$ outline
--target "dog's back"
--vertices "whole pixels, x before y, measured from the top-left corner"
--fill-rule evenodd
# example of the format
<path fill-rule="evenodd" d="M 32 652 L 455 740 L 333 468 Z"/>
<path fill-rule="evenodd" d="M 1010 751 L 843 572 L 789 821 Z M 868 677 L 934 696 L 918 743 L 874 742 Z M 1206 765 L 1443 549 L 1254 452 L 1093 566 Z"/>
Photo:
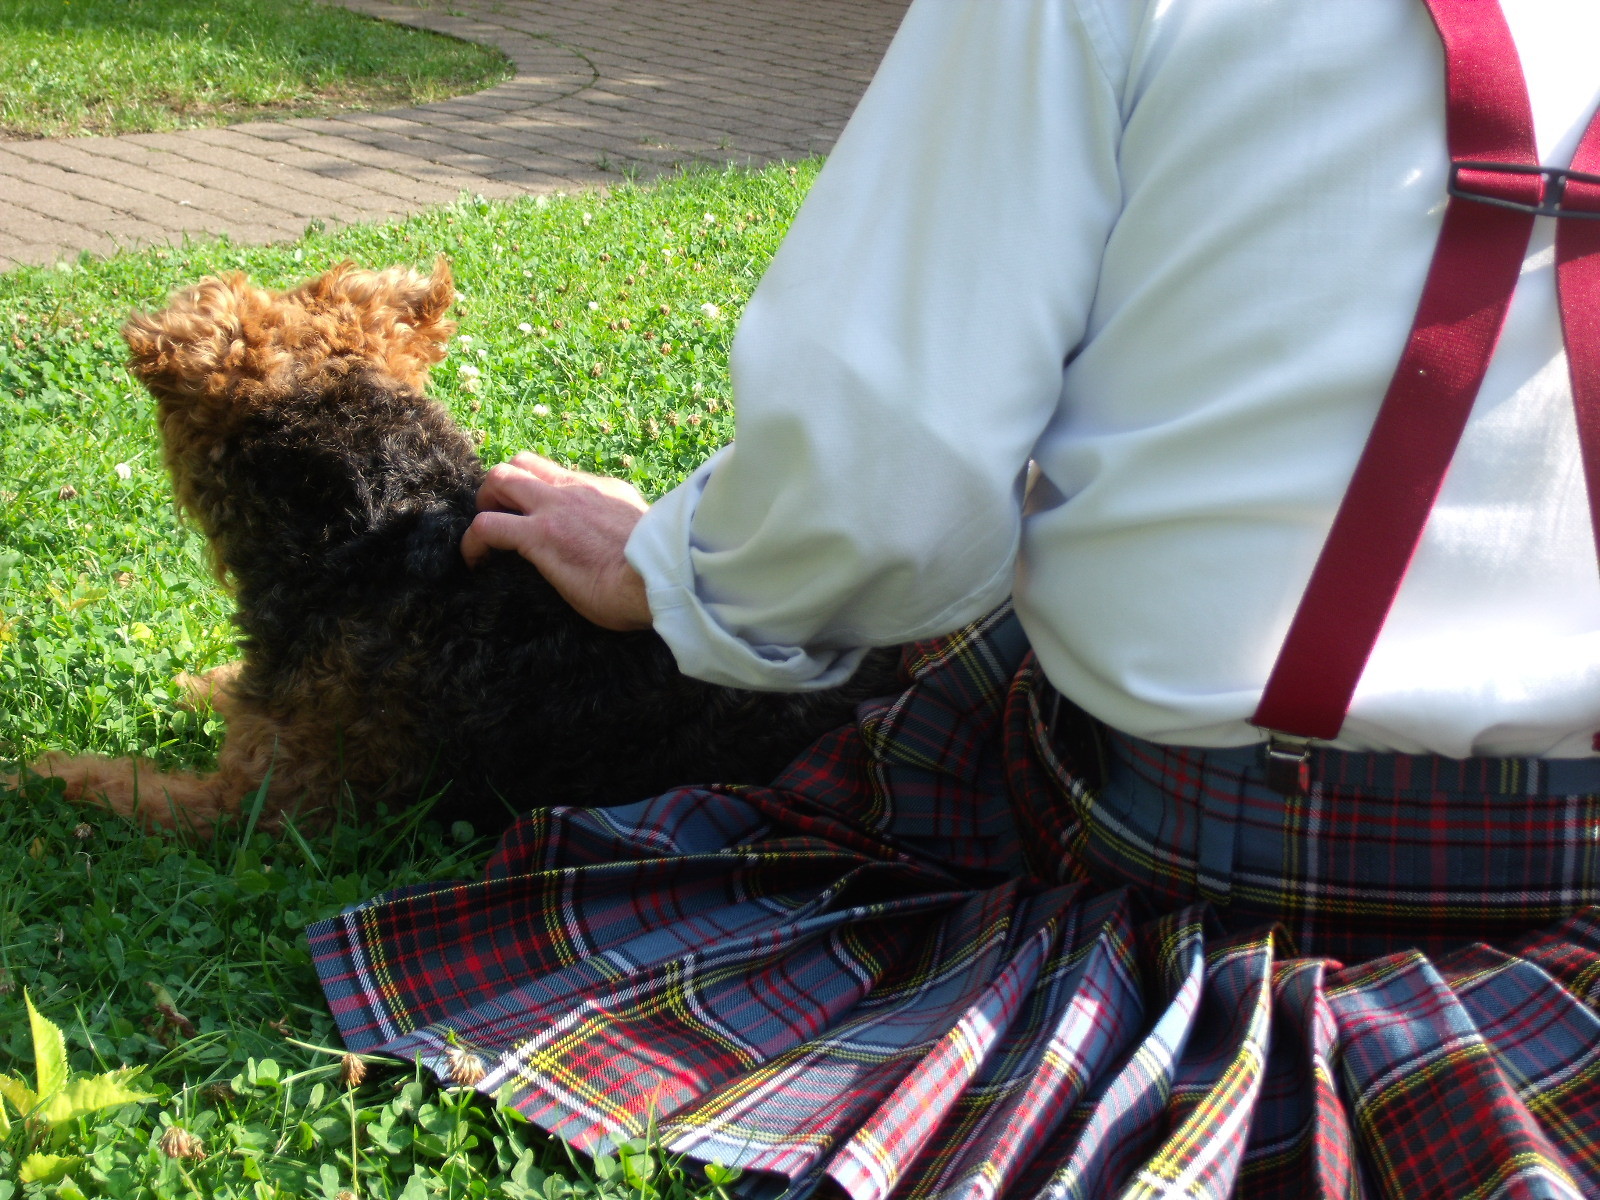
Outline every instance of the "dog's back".
<path fill-rule="evenodd" d="M 484 471 L 469 442 L 439 405 L 377 371 L 331 372 L 246 422 L 214 455 L 240 534 L 219 532 L 218 551 L 237 585 L 246 658 L 240 691 L 287 715 L 313 695 L 329 703 L 317 718 L 344 730 L 346 777 L 367 793 L 421 793 L 447 784 L 439 811 L 489 825 L 538 803 L 611 804 L 639 799 L 687 782 L 766 782 L 817 735 L 849 719 L 856 701 L 891 684 L 883 657 L 851 688 L 806 697 L 742 692 L 686 678 L 656 634 L 606 632 L 578 616 L 524 559 L 499 553 L 477 569 L 466 568 L 458 549 Z M 327 674 L 338 683 L 308 686 L 312 677 Z"/>

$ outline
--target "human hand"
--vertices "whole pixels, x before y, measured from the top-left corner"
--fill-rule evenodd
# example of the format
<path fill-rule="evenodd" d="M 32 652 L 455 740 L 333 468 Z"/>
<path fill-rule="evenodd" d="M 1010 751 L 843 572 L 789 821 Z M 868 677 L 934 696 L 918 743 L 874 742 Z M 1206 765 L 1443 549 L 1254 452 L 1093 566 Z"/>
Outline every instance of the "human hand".
<path fill-rule="evenodd" d="M 652 622 L 642 579 L 623 556 L 625 544 L 648 505 L 635 488 L 622 480 L 572 471 L 538 455 L 524 452 L 492 468 L 477 495 L 478 514 L 462 538 L 461 553 L 469 566 L 479 565 L 492 549 L 513 550 L 531 562 L 573 608 L 596 625 L 619 631 L 648 628 Z"/>

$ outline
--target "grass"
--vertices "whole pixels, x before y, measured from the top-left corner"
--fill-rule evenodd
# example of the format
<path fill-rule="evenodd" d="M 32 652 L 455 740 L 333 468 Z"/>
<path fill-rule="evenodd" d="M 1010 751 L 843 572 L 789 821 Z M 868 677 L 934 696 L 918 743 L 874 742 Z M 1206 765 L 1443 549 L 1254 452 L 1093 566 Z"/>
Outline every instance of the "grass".
<path fill-rule="evenodd" d="M 48 748 L 148 754 L 167 764 L 206 765 L 219 741 L 214 721 L 174 711 L 173 676 L 232 656 L 229 604 L 205 571 L 197 536 L 174 518 L 146 397 L 124 371 L 117 327 L 131 308 L 157 306 L 169 290 L 209 273 L 240 268 L 270 286 L 284 286 L 349 257 L 367 266 L 450 257 L 461 293 L 459 337 L 431 389 L 478 435 L 490 460 L 530 447 L 578 467 L 628 476 L 649 496 L 669 488 L 732 433 L 725 361 L 734 322 L 814 171 L 814 166 L 760 172 L 697 172 L 648 189 L 503 204 L 470 199 L 398 224 L 310 234 L 294 245 L 248 249 L 221 241 L 0 275 L 0 759 L 25 760 Z M 394 885 L 474 875 L 489 847 L 466 826 L 444 830 L 414 813 L 395 813 L 375 827 L 277 839 L 232 827 L 208 845 L 155 835 L 62 804 L 39 782 L 0 799 L 0 1074 L 32 1077 L 33 1057 L 21 989 L 65 1031 L 74 1072 L 138 1065 L 155 1101 L 118 1107 L 110 1119 L 75 1118 L 56 1153 L 83 1159 L 56 1182 L 26 1184 L 26 1195 L 268 1197 L 421 1196 L 712 1195 L 723 1185 L 638 1146 L 614 1160 L 589 1164 L 506 1113 L 417 1079 L 413 1070 L 376 1068 L 360 1087 L 341 1083 L 337 1041 L 300 936 L 304 925 Z M 19 1122 L 0 1145 L 0 1200 L 22 1193 L 7 1188 L 34 1136 Z M 175 1160 L 160 1150 L 164 1130 L 176 1125 L 199 1136 L 207 1157 Z"/>
<path fill-rule="evenodd" d="M 62 136 L 148 132 L 220 124 L 257 116 L 315 115 L 339 108 L 379 108 L 413 105 L 482 89 L 510 76 L 506 58 L 491 48 L 374 20 L 311 0 L 0 0 L 0 136 Z"/>

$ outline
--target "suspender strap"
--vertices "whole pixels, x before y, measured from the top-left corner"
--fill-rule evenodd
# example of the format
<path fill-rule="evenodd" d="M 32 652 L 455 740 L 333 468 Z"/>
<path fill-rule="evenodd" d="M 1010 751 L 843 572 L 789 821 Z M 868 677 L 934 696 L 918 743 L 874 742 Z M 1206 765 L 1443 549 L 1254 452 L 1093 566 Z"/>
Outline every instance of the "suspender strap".
<path fill-rule="evenodd" d="M 1258 726 L 1300 739 L 1331 739 L 1340 732 L 1355 689 L 1413 556 L 1497 344 L 1531 237 L 1535 214 L 1600 216 L 1600 181 L 1539 167 L 1529 100 L 1513 40 L 1496 0 L 1426 0 L 1445 47 L 1448 92 L 1447 133 L 1452 162 L 1451 197 L 1409 340 L 1253 719 Z M 1600 491 L 1600 236 L 1600 221 L 1562 221 L 1560 245 L 1562 300 L 1592 507 Z M 1599 120 L 1590 129 L 1573 171 L 1600 170 Z"/>

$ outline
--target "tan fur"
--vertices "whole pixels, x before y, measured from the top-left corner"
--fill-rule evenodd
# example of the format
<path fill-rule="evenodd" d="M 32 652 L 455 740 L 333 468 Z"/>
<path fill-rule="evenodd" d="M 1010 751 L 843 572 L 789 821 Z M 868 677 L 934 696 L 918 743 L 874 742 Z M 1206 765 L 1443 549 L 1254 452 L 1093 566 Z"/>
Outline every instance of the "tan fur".
<path fill-rule="evenodd" d="M 209 709 L 226 718 L 233 707 L 230 690 L 236 683 L 241 667 L 239 662 L 230 662 L 197 675 L 189 672 L 181 672 L 176 681 L 181 693 L 177 706 L 187 711 L 196 712 Z"/>

